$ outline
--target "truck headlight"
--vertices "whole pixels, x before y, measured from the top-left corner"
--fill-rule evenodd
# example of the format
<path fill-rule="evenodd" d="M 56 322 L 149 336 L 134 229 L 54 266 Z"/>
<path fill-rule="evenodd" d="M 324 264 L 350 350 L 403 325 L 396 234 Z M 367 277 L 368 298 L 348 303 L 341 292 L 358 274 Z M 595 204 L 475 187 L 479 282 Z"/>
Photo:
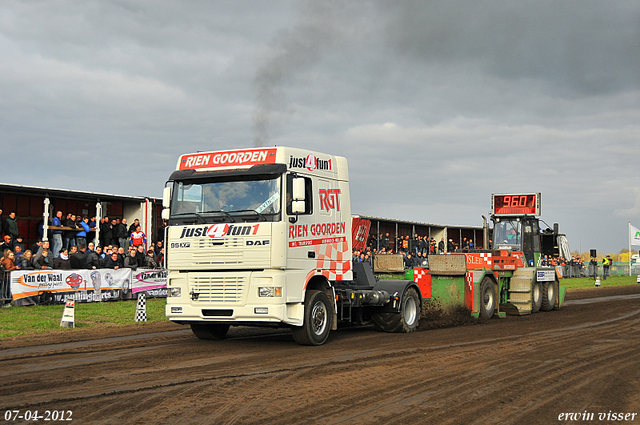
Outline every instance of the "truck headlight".
<path fill-rule="evenodd" d="M 170 287 L 169 290 L 169 296 L 172 297 L 180 297 L 181 295 L 181 288 L 179 287 Z"/>
<path fill-rule="evenodd" d="M 282 287 L 259 287 L 259 297 L 281 297 L 282 295 Z"/>

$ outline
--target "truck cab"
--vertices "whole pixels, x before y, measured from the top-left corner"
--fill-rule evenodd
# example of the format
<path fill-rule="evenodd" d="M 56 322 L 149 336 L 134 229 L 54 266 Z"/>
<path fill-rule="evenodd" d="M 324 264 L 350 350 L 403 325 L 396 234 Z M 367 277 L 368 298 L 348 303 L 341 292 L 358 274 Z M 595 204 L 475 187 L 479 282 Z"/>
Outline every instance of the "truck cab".
<path fill-rule="evenodd" d="M 317 345 L 324 343 L 331 328 L 335 329 L 338 318 L 365 317 L 351 314 L 352 309 L 366 305 L 381 308 L 390 304 L 392 313 L 399 313 L 404 288 L 394 299 L 386 292 L 382 295 L 372 274 L 360 273 L 359 279 L 354 276 L 352 263 L 351 216 L 347 163 L 345 158 L 294 148 L 275 147 L 213 152 L 201 152 L 182 155 L 165 188 L 163 218 L 168 220 L 166 239 L 166 266 L 169 271 L 166 313 L 168 319 L 177 323 L 189 324 L 196 336 L 205 339 L 223 338 L 230 326 L 242 325 L 291 327 L 295 338 L 300 344 Z M 350 306 L 348 316 L 340 308 L 346 301 Z"/>

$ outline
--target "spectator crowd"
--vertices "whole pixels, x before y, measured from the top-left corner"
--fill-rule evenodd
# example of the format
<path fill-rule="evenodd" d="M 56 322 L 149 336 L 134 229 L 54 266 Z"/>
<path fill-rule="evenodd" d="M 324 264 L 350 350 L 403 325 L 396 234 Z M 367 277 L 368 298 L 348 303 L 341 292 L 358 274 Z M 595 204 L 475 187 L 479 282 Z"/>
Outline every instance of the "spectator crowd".
<path fill-rule="evenodd" d="M 125 218 L 116 218 L 104 217 L 97 223 L 95 217 L 81 216 L 69 213 L 64 217 L 62 211 L 58 211 L 49 226 L 51 235 L 50 240 L 39 240 L 27 248 L 19 232 L 14 211 L 6 219 L 2 220 L 2 212 L 0 208 L 0 234 L 3 238 L 0 248 L 1 257 L 0 262 L 3 271 L 56 269 L 67 270 L 92 269 L 110 269 L 129 268 L 135 270 L 139 268 L 153 269 L 162 268 L 164 261 L 164 251 L 163 240 L 160 238 L 147 249 L 147 238 L 141 228 L 138 218 L 129 226 Z M 99 242 L 97 246 L 92 242 L 86 242 L 96 238 L 90 237 L 98 227 Z M 159 229 L 158 234 L 164 235 L 163 229 Z"/>

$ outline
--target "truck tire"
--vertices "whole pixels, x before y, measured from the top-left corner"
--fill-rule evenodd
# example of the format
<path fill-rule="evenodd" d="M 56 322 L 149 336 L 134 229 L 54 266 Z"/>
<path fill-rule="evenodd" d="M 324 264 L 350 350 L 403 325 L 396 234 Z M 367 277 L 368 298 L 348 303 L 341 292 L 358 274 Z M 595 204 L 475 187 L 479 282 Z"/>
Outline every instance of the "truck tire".
<path fill-rule="evenodd" d="M 191 328 L 192 332 L 200 339 L 205 340 L 218 340 L 223 339 L 226 335 L 231 325 L 216 324 L 212 323 L 192 323 Z"/>
<path fill-rule="evenodd" d="M 401 308 L 399 313 L 377 313 L 372 316 L 372 322 L 376 330 L 384 332 L 395 333 L 409 333 L 414 331 L 418 326 L 420 315 L 420 299 L 415 288 L 409 288 L 405 293 L 401 302 Z"/>
<path fill-rule="evenodd" d="M 301 345 L 312 345 L 316 346 L 321 345 L 327 340 L 331 329 L 333 314 L 331 302 L 324 292 L 316 290 L 309 290 L 306 294 L 305 299 L 303 325 L 299 327 L 292 327 L 292 333 L 295 341 Z"/>
<path fill-rule="evenodd" d="M 558 286 L 556 280 L 551 282 L 544 282 L 542 286 L 542 300 L 541 311 L 550 311 L 555 307 L 557 291 Z"/>
<path fill-rule="evenodd" d="M 486 320 L 490 319 L 493 315 L 496 307 L 496 291 L 494 283 L 489 277 L 485 277 L 482 282 L 480 288 L 480 310 L 479 315 L 481 319 Z"/>
<path fill-rule="evenodd" d="M 532 285 L 532 297 L 531 295 L 532 303 L 532 308 L 531 310 L 533 314 L 539 311 L 542 305 L 542 286 L 540 282 L 535 281 Z"/>

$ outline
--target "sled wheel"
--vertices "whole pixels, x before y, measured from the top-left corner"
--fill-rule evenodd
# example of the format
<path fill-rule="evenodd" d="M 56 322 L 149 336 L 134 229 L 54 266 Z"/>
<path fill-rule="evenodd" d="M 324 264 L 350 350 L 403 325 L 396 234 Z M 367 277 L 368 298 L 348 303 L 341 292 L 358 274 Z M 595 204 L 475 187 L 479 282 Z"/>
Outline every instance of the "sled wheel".
<path fill-rule="evenodd" d="M 490 319 L 493 315 L 496 307 L 496 291 L 495 286 L 493 282 L 489 277 L 485 277 L 481 283 L 480 298 L 480 318 L 486 320 Z"/>
<path fill-rule="evenodd" d="M 552 310 L 555 306 L 557 291 L 557 281 L 552 281 L 550 282 L 544 282 L 542 288 L 542 301 L 541 310 L 548 311 Z"/>
<path fill-rule="evenodd" d="M 532 313 L 535 313 L 539 311 L 542 305 L 542 287 L 541 283 L 536 281 L 532 285 L 532 293 L 531 297 L 532 301 Z"/>

